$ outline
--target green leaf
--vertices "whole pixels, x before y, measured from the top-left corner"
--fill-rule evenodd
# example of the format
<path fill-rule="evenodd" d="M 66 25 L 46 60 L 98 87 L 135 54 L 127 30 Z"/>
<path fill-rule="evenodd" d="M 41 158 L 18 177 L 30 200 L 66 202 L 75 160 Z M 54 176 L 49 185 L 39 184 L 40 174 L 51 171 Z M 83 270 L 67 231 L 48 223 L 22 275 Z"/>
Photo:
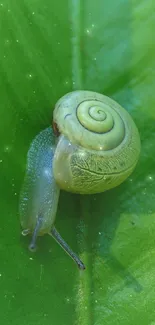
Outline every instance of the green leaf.
<path fill-rule="evenodd" d="M 1 324 L 17 324 L 96 325 L 108 324 L 130 325 L 137 324 L 154 325 L 155 249 L 154 241 L 155 225 L 155 147 L 154 142 L 155 122 L 154 95 L 155 81 L 154 4 L 151 0 L 145 1 L 80 0 L 56 1 L 19 1 L 4 0 L 0 5 L 0 78 L 1 92 L 0 121 L 0 180 L 1 202 L 0 251 L 1 260 L 0 275 Z M 38 239 L 38 252 L 32 255 L 28 250 L 29 238 L 22 238 L 18 213 L 19 195 L 25 171 L 27 151 L 34 136 L 51 123 L 53 107 L 58 99 L 66 93 L 76 89 L 86 89 L 103 93 L 115 99 L 130 112 L 139 129 L 142 143 L 141 157 L 137 166 L 130 178 L 117 188 L 102 194 L 83 196 L 62 192 L 59 203 L 56 224 L 61 234 L 86 264 L 86 272 L 79 272 L 73 262 L 55 242 L 48 235 Z"/>

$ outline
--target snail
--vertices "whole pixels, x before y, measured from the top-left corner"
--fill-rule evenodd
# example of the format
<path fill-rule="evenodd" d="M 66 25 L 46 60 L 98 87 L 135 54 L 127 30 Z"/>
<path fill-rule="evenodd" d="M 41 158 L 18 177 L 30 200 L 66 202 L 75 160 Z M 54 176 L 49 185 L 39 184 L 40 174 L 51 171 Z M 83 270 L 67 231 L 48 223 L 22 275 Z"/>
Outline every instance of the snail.
<path fill-rule="evenodd" d="M 26 173 L 21 193 L 20 202 L 20 218 L 23 235 L 32 234 L 31 242 L 29 246 L 30 250 L 35 250 L 37 237 L 49 233 L 73 259 L 80 269 L 85 269 L 85 266 L 78 256 L 75 254 L 64 240 L 54 226 L 59 198 L 60 190 L 81 194 L 93 194 L 103 192 L 119 185 L 132 173 L 138 161 L 141 147 L 139 132 L 134 122 L 128 112 L 112 99 L 102 94 L 89 91 L 74 91 L 65 95 L 57 101 L 53 114 L 53 128 L 49 127 L 39 133 L 33 141 L 28 152 Z"/>

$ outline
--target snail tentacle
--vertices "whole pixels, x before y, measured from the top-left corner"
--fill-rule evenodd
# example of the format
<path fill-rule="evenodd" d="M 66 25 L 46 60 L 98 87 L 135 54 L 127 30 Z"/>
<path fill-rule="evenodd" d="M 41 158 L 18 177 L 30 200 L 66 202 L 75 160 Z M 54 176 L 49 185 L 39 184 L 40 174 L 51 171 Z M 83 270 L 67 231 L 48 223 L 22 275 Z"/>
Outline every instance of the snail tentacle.
<path fill-rule="evenodd" d="M 36 251 L 36 247 L 37 249 L 36 245 L 37 237 L 40 231 L 42 224 L 44 220 L 43 221 L 43 217 L 39 216 L 37 220 L 35 228 L 33 232 L 31 242 L 29 246 L 29 250 L 33 252 Z"/>
<path fill-rule="evenodd" d="M 52 226 L 51 232 L 50 230 L 49 235 L 51 235 L 55 240 L 64 250 L 74 261 L 77 265 L 79 269 L 84 270 L 85 268 L 85 266 L 78 256 L 75 254 L 69 246 L 64 240 L 54 226 L 53 228 Z"/>

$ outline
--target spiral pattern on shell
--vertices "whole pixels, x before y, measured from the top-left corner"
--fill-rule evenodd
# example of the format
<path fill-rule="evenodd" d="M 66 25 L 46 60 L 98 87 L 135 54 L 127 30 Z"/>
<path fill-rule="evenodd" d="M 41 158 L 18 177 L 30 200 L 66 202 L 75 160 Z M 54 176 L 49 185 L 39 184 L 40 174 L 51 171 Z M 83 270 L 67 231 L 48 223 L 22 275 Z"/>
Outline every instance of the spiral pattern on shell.
<path fill-rule="evenodd" d="M 60 132 L 66 136 L 71 142 L 88 149 L 93 150 L 101 150 L 105 151 L 113 149 L 119 146 L 123 141 L 128 133 L 129 126 L 128 123 L 129 114 L 118 104 L 110 98 L 101 94 L 89 91 L 75 91 L 62 97 L 57 103 L 55 107 L 54 112 L 53 118 L 57 125 Z"/>
<path fill-rule="evenodd" d="M 56 103 L 53 116 L 54 122 L 58 129 L 60 134 L 53 162 L 53 170 L 56 181 L 60 188 L 72 192 L 83 194 L 97 193 L 102 192 L 119 185 L 132 173 L 137 163 L 140 152 L 140 137 L 136 126 L 128 112 L 112 99 L 108 97 L 98 93 L 87 91 L 75 91 L 64 96 Z"/>

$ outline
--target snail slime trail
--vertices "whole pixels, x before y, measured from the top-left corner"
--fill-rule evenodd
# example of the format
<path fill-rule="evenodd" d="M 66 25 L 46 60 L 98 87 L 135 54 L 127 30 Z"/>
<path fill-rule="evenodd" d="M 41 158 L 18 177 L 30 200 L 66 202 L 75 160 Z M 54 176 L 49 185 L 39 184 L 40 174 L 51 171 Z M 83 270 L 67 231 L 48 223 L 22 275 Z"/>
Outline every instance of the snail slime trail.
<path fill-rule="evenodd" d="M 94 92 L 93 91 L 74 91 L 65 95 L 58 100 L 53 111 L 53 129 L 50 127 L 39 133 L 33 141 L 28 152 L 26 174 L 21 194 L 20 205 L 20 218 L 23 231 L 23 235 L 32 234 L 30 249 L 35 251 L 37 237 L 47 233 L 53 237 L 74 260 L 80 269 L 85 269 L 84 265 L 58 233 L 54 226 L 58 204 L 60 189 L 73 193 L 84 194 L 94 194 L 103 192 L 111 189 L 119 185 L 126 180 L 136 167 L 139 158 L 141 147 L 139 132 L 132 118 L 128 112 L 116 102 L 105 95 Z"/>
<path fill-rule="evenodd" d="M 36 250 L 36 243 L 37 237 L 46 234 L 51 235 L 72 258 L 80 269 L 85 269 L 85 266 L 79 258 L 71 249 L 58 232 L 54 226 L 58 204 L 60 190 L 53 175 L 53 162 L 56 145 L 56 140 L 51 127 L 49 127 L 38 134 L 32 142 L 28 151 L 26 172 L 20 198 L 20 220 L 23 231 L 22 234 L 24 235 L 33 234 L 29 248 L 32 252 Z"/>

